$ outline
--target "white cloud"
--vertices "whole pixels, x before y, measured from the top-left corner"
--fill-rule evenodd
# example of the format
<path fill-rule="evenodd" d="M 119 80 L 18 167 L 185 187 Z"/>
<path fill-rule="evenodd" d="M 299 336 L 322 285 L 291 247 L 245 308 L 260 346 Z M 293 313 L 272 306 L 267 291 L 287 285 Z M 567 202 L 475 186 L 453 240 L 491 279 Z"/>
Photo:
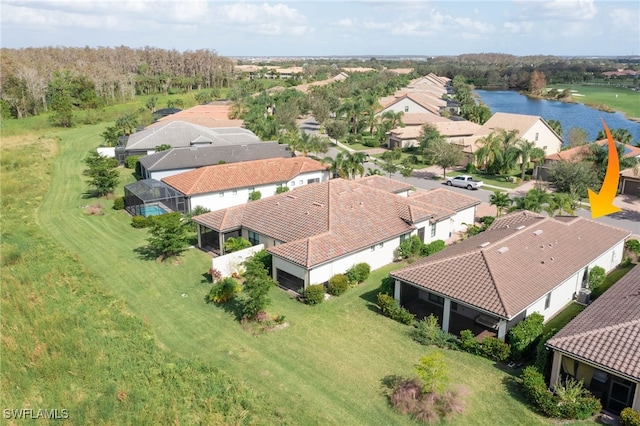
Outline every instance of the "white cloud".
<path fill-rule="evenodd" d="M 262 3 L 264 4 L 240 3 L 233 3 L 235 4 L 222 5 L 216 8 L 216 19 L 223 24 L 241 24 L 237 28 L 244 31 L 268 35 L 278 35 L 282 34 L 297 35 L 302 35 L 314 30 L 306 25 L 307 18 L 297 10 L 282 3 L 274 4 Z"/>
<path fill-rule="evenodd" d="M 533 28 L 533 23 L 530 21 L 523 21 L 519 22 L 504 22 L 504 29 L 508 32 L 513 34 L 530 33 Z"/>
<path fill-rule="evenodd" d="M 595 0 L 553 0 L 549 1 L 517 1 L 522 7 L 522 18 L 525 20 L 533 20 L 570 21 L 575 21 L 590 20 L 596 17 L 597 11 Z"/>
<path fill-rule="evenodd" d="M 349 18 L 344 18 L 334 23 L 334 26 L 346 28 L 352 28 L 356 26 L 356 21 Z"/>

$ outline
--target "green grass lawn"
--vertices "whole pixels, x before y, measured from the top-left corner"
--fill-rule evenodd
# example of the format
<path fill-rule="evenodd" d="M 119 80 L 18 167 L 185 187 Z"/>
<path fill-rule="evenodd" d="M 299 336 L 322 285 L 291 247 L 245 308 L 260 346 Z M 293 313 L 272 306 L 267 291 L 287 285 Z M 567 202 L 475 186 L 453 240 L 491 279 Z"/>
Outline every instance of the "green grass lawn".
<path fill-rule="evenodd" d="M 18 153 L 2 164 L 19 169 L 30 157 L 41 158 L 44 143 L 57 153 L 56 159 L 33 168 L 26 177 L 6 182 L 3 175 L 3 229 L 11 229 L 12 240 L 3 236 L 2 246 L 18 252 L 29 248 L 33 237 L 48 240 L 32 257 L 19 259 L 24 266 L 20 271 L 7 270 L 15 265 L 3 265 L 3 279 L 9 271 L 16 277 L 10 292 L 3 286 L 3 330 L 5 326 L 7 304 L 19 299 L 23 302 L 12 312 L 26 323 L 9 334 L 19 336 L 31 328 L 42 343 L 66 334 L 78 337 L 77 342 L 67 344 L 64 351 L 48 354 L 55 360 L 47 364 L 48 370 L 24 376 L 20 398 L 11 397 L 17 408 L 38 402 L 49 408 L 50 403 L 67 404 L 68 408 L 91 412 L 88 423 L 122 424 L 130 407 L 114 396 L 120 388 L 130 389 L 131 401 L 158 399 L 147 407 L 166 407 L 170 420 L 178 419 L 180 423 L 213 422 L 211 416 L 221 410 L 216 401 L 226 402 L 229 412 L 223 420 L 228 423 L 283 424 L 411 425 L 417 423 L 392 411 L 381 391 L 381 379 L 390 374 L 409 375 L 420 357 L 434 350 L 414 343 L 408 336 L 409 328 L 380 315 L 373 304 L 380 280 L 399 263 L 374 271 L 368 281 L 343 295 L 317 307 L 303 305 L 275 287 L 271 291 L 270 314 L 285 315 L 289 328 L 256 336 L 245 331 L 236 319 L 233 306 L 208 305 L 202 300 L 209 287 L 204 275 L 210 267 L 211 258 L 196 249 L 189 249 L 176 264 L 142 260 L 135 251 L 146 244 L 147 230 L 131 228 L 128 214 L 110 209 L 113 201 L 84 198 L 86 187 L 81 174 L 86 153 L 100 144 L 103 124 L 52 133 L 60 141 L 51 145 L 45 138 L 24 146 L 34 152 Z M 445 356 L 453 385 L 466 387 L 466 410 L 447 424 L 474 425 L 554 424 L 531 410 L 522 399 L 510 373 L 495 366 L 491 361 L 465 353 L 447 351 Z M 226 389 L 218 399 L 201 397 L 202 369 L 219 369 L 226 376 L 212 377 L 213 385 Z M 4 353 L 2 364 L 26 375 L 35 355 L 27 352 L 18 362 Z M 206 418 L 189 419 L 180 404 L 190 407 L 198 400 Z M 103 203 L 106 213 L 102 216 L 86 216 L 85 205 Z M 148 346 L 117 345 L 136 340 L 125 332 L 158 346 L 150 355 Z M 66 312 L 65 320 L 49 324 L 44 320 L 50 312 Z M 31 287 L 26 285 L 37 276 L 42 281 L 39 293 L 29 294 Z M 114 314 L 128 327 L 124 332 L 105 319 Z M 2 392 L 6 395 L 18 378 L 2 379 Z M 102 397 L 103 418 L 88 403 Z M 237 408 L 245 406 L 248 416 L 243 423 Z M 83 318 L 91 320 L 91 326 L 84 332 Z M 11 198 L 6 198 L 5 185 L 11 184 Z M 122 170 L 123 177 L 130 181 L 130 170 Z M 14 215 L 7 215 L 5 209 L 19 209 Z M 48 385 L 41 389 L 40 373 Z M 99 379 L 107 374 L 109 380 L 103 384 Z M 190 364 L 195 372 L 184 370 Z M 182 395 L 192 398 L 185 403 Z"/>
<path fill-rule="evenodd" d="M 576 90 L 576 93 L 585 96 L 574 96 L 572 97 L 575 102 L 583 103 L 588 105 L 595 106 L 600 104 L 605 105 L 615 110 L 620 111 L 630 117 L 640 118 L 640 92 L 634 92 L 629 89 L 620 87 L 615 87 L 615 85 L 552 85 L 547 88 L 555 88 L 560 91 L 567 89 Z"/>
<path fill-rule="evenodd" d="M 547 333 L 554 329 L 557 331 L 564 327 L 569 322 L 583 310 L 586 307 L 575 302 L 571 302 L 559 313 L 551 319 L 544 325 L 544 329 L 543 334 Z"/>
<path fill-rule="evenodd" d="M 495 186 L 501 187 L 509 189 L 515 188 L 519 186 L 519 184 L 509 182 L 505 181 L 504 176 L 500 176 L 484 174 L 480 173 L 469 173 L 462 171 L 447 172 L 446 175 L 449 177 L 453 177 L 461 175 L 471 175 L 474 179 L 483 181 L 485 184 Z M 514 173 L 509 176 L 516 176 L 519 178 L 519 173 Z"/>
<path fill-rule="evenodd" d="M 598 297 L 608 289 L 620 279 L 636 265 L 632 264 L 627 266 L 619 267 L 612 271 L 607 275 L 603 284 L 597 288 L 593 290 L 591 294 L 591 298 L 594 299 Z"/>

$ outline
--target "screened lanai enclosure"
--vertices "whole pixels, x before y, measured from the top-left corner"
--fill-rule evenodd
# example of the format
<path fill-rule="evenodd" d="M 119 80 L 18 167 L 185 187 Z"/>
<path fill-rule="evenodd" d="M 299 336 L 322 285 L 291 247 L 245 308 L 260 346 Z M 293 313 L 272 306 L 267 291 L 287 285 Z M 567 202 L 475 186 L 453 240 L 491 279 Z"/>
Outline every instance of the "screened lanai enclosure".
<path fill-rule="evenodd" d="M 187 204 L 183 194 L 163 182 L 153 179 L 144 179 L 128 185 L 124 187 L 125 208 L 132 216 L 151 216 L 174 212 L 187 213 Z"/>

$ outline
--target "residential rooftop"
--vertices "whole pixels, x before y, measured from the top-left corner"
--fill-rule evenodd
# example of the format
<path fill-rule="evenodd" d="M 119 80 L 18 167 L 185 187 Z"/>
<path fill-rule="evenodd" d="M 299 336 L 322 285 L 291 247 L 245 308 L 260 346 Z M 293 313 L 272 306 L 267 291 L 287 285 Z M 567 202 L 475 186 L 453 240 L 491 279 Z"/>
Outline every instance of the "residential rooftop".
<path fill-rule="evenodd" d="M 513 318 L 529 305 L 532 300 L 537 300 L 603 253 L 628 237 L 630 232 L 580 217 L 546 217 L 529 212 L 518 212 L 502 217 L 484 232 L 453 245 L 442 251 L 392 273 L 393 277 L 421 287 L 428 288 L 453 299 L 464 301 L 499 317 L 509 319 Z"/>
<path fill-rule="evenodd" d="M 596 365 L 612 370 L 627 376 L 637 382 L 640 378 L 640 265 L 636 265 L 633 269 L 599 297 L 547 342 L 547 347 L 576 356 Z"/>

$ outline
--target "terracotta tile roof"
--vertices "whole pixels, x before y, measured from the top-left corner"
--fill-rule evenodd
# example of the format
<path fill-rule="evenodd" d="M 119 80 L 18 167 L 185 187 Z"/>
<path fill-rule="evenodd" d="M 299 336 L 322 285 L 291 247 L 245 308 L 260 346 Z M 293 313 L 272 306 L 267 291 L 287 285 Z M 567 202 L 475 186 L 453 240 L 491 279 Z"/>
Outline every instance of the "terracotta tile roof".
<path fill-rule="evenodd" d="M 476 135 L 487 135 L 498 129 L 501 129 L 509 131 L 517 129 L 519 137 L 523 135 L 536 123 L 543 118 L 539 116 L 509 113 L 497 112 L 476 132 Z"/>
<path fill-rule="evenodd" d="M 413 223 L 429 219 L 434 213 L 451 215 L 455 212 L 425 203 L 411 197 L 402 197 L 378 188 L 398 189 L 400 184 L 391 182 L 385 184 L 381 181 L 390 179 L 378 176 L 376 185 L 369 185 L 375 180 L 366 178 L 354 180 L 333 179 L 328 182 L 306 185 L 282 194 L 251 202 L 245 205 L 217 211 L 195 217 L 194 221 L 216 230 L 228 230 L 240 227 L 249 229 L 283 243 L 268 249 L 271 253 L 304 267 L 311 267 L 396 237 L 415 229 Z"/>
<path fill-rule="evenodd" d="M 399 98 L 406 94 L 407 95 L 415 95 L 423 101 L 421 102 L 428 103 L 429 105 L 441 107 L 447 105 L 447 101 L 441 98 L 442 94 L 425 89 L 421 89 L 415 88 L 417 89 L 406 90 L 408 89 L 401 89 L 395 93 L 396 98 Z"/>
<path fill-rule="evenodd" d="M 426 191 L 420 191 L 414 194 L 409 198 L 413 201 L 417 201 L 428 205 L 437 206 L 441 208 L 456 212 L 478 205 L 482 202 L 479 199 L 442 188 L 439 188 Z"/>
<path fill-rule="evenodd" d="M 436 115 L 429 113 L 404 113 L 402 116 L 402 120 L 406 127 L 413 126 L 421 126 L 427 123 L 443 122 L 447 122 L 452 121 L 447 118 Z"/>
<path fill-rule="evenodd" d="M 228 117 L 231 108 L 231 104 L 213 104 L 199 105 L 162 118 L 146 128 L 158 128 L 170 122 L 177 121 L 182 121 L 198 125 L 209 128 L 232 127 L 242 127 L 244 120 L 232 120 Z"/>
<path fill-rule="evenodd" d="M 404 182 L 399 181 L 387 178 L 383 176 L 373 175 L 357 179 L 357 183 L 388 192 L 396 194 L 401 192 L 405 192 L 413 189 L 413 186 Z"/>
<path fill-rule="evenodd" d="M 415 70 L 412 68 L 394 68 L 392 69 L 386 69 L 387 71 L 395 73 L 401 75 L 409 74 L 413 72 Z"/>
<path fill-rule="evenodd" d="M 497 226 L 402 269 L 391 273 L 393 277 L 485 310 L 503 318 L 511 319 L 586 265 L 630 235 L 628 231 L 609 226 L 590 220 L 578 217 L 567 220 L 516 213 L 516 218 L 512 223 L 510 215 L 504 216 Z"/>
<path fill-rule="evenodd" d="M 629 169 L 625 169 L 620 172 L 620 175 L 626 177 L 640 179 L 640 172 L 635 170 L 632 168 L 627 168 Z"/>
<path fill-rule="evenodd" d="M 320 87 L 335 82 L 344 81 L 348 76 L 348 74 L 344 72 L 341 72 L 335 76 L 325 80 L 317 81 L 310 83 L 303 84 L 295 86 L 293 88 L 300 91 L 304 93 L 308 93 L 313 87 Z"/>
<path fill-rule="evenodd" d="M 448 137 L 453 137 L 470 136 L 474 134 L 482 127 L 476 123 L 468 121 L 450 121 L 444 122 L 436 122 L 432 125 L 438 130 L 441 135 Z"/>
<path fill-rule="evenodd" d="M 557 153 L 546 156 L 544 160 L 555 161 L 580 161 L 589 155 L 590 149 L 590 144 L 587 144 L 564 150 Z M 624 156 L 627 158 L 640 157 L 640 148 L 628 144 L 624 144 Z M 604 139 L 595 142 L 593 142 L 601 146 L 607 145 L 608 141 Z"/>
<path fill-rule="evenodd" d="M 415 92 L 408 92 L 399 97 L 395 97 L 391 100 L 390 97 L 382 98 L 380 101 L 382 108 L 385 109 L 399 102 L 404 99 L 409 99 L 426 109 L 430 112 L 434 114 L 439 115 L 439 108 L 431 103 L 431 98 L 423 94 Z M 386 103 L 381 103 L 384 101 Z"/>
<path fill-rule="evenodd" d="M 547 342 L 547 346 L 623 374 L 636 381 L 640 380 L 640 266 L 637 265 Z"/>
<path fill-rule="evenodd" d="M 161 180 L 186 195 L 202 194 L 238 188 L 250 187 L 272 183 L 286 182 L 303 173 L 328 169 L 326 165 L 307 157 L 294 157 L 292 158 L 277 158 L 208 166 L 164 178 Z"/>

